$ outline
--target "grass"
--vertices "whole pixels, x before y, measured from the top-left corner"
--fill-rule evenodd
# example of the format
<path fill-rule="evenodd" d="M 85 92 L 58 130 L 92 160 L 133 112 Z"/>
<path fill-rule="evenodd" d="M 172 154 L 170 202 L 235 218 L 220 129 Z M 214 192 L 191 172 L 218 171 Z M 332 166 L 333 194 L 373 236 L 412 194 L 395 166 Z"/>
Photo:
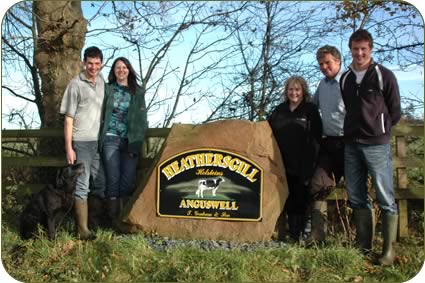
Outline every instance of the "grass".
<path fill-rule="evenodd" d="M 413 278 L 421 269 L 425 258 L 424 245 L 424 222 L 423 201 L 409 203 L 409 232 L 412 234 L 396 243 L 397 256 L 394 265 L 390 267 L 375 266 L 357 250 L 351 247 L 351 243 L 338 228 L 330 229 L 331 234 L 325 247 L 305 248 L 295 244 L 288 244 L 282 248 L 263 248 L 252 251 L 238 250 L 218 250 L 207 251 L 192 247 L 182 247 L 159 251 L 152 248 L 142 233 L 122 235 L 117 235 L 109 230 L 97 230 L 97 240 L 90 242 L 79 241 L 69 232 L 75 230 L 71 219 L 65 222 L 55 241 L 48 241 L 45 233 L 41 232 L 37 238 L 26 241 L 21 240 L 17 232 L 17 216 L 21 211 L 23 202 L 18 200 L 15 191 L 2 190 L 1 257 L 4 268 L 15 279 L 22 282 L 173 282 L 181 281 L 192 282 L 206 281 L 219 282 L 404 282 Z M 383 238 L 379 237 L 378 228 L 374 251 L 379 253 Z M 334 222 L 330 227 L 339 227 Z"/>
<path fill-rule="evenodd" d="M 143 234 L 116 235 L 110 231 L 98 230 L 96 241 L 90 242 L 79 241 L 67 232 L 73 230 L 72 225 L 65 226 L 55 241 L 49 241 L 42 232 L 38 238 L 22 242 L 16 231 L 16 219 L 22 209 L 22 193 L 15 188 L 4 189 L 7 184 L 34 183 L 32 169 L 15 168 L 2 171 L 2 191 L 1 257 L 4 268 L 15 279 L 24 282 L 153 282 L 163 281 L 172 282 L 180 281 L 285 282 L 405 282 L 416 276 L 422 267 L 425 258 L 424 251 L 424 226 L 423 199 L 409 203 L 409 225 L 413 224 L 409 238 L 403 239 L 396 244 L 397 257 L 393 266 L 389 267 L 375 266 L 360 254 L 341 233 L 332 233 L 327 246 L 323 248 L 306 248 L 290 243 L 285 248 L 261 249 L 253 251 L 232 250 L 228 251 L 220 250 L 206 251 L 194 248 L 176 248 L 165 251 L 158 251 L 151 248 Z M 423 169 L 408 169 L 409 181 L 414 180 L 423 185 Z M 409 155 L 423 157 L 423 138 L 414 146 L 408 145 Z M 379 251 L 383 240 L 377 236 L 375 253 Z M 13 156 L 2 151 L 2 155 Z"/>
<path fill-rule="evenodd" d="M 373 265 L 355 249 L 350 247 L 341 235 L 329 238 L 329 244 L 325 247 L 305 248 L 295 244 L 289 244 L 283 248 L 264 248 L 253 251 L 235 250 L 228 251 L 219 249 L 207 251 L 196 248 L 175 248 L 160 252 L 150 247 L 143 234 L 118 235 L 106 230 L 97 230 L 97 240 L 90 242 L 85 242 L 76 239 L 66 231 L 69 227 L 60 231 L 55 241 L 48 241 L 43 233 L 33 240 L 22 241 L 16 232 L 2 223 L 2 262 L 7 272 L 17 280 L 24 282 L 156 282 L 161 281 L 174 282 L 178 281 L 253 282 L 342 282 L 404 282 L 414 277 L 420 270 L 424 260 L 423 235 L 412 236 L 397 243 L 396 247 L 398 254 L 394 267 L 382 267 Z M 376 246 L 381 244 L 378 240 Z"/>

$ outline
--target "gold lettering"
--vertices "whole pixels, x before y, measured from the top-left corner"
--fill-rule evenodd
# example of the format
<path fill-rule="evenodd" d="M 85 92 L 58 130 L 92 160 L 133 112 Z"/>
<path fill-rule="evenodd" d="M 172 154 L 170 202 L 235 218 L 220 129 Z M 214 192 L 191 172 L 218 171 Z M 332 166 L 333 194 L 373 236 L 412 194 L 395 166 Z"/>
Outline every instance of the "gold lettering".
<path fill-rule="evenodd" d="M 234 171 L 236 171 L 241 161 L 237 158 L 235 158 L 231 160 L 229 164 L 229 170 Z"/>
<path fill-rule="evenodd" d="M 162 173 L 166 176 L 169 181 L 175 174 L 170 165 L 166 166 L 162 171 Z"/>
<path fill-rule="evenodd" d="M 200 153 L 202 154 L 197 154 L 195 158 L 196 160 L 196 167 L 199 167 L 204 166 L 204 154 Z"/>
<path fill-rule="evenodd" d="M 224 166 L 222 162 L 223 156 L 222 154 L 214 154 L 214 157 L 213 166 L 223 167 Z"/>
<path fill-rule="evenodd" d="M 257 169 L 253 168 L 251 173 L 250 174 L 247 178 L 248 180 L 252 182 L 252 183 L 256 181 L 258 179 L 254 179 L 254 177 L 259 171 Z"/>
<path fill-rule="evenodd" d="M 188 200 L 186 201 L 187 207 L 188 208 L 194 208 L 194 200 Z"/>
<path fill-rule="evenodd" d="M 211 205 L 213 209 L 218 209 L 219 207 L 219 202 L 217 201 L 211 201 Z"/>
<path fill-rule="evenodd" d="M 191 155 L 186 157 L 186 161 L 190 164 L 190 168 L 194 168 L 195 166 L 194 160 L 196 157 L 195 155 Z"/>
<path fill-rule="evenodd" d="M 237 170 L 235 171 L 238 173 L 242 175 L 243 175 L 241 172 L 244 167 L 246 163 L 242 161 L 241 161 L 239 166 Z"/>
<path fill-rule="evenodd" d="M 214 157 L 213 153 L 206 153 L 205 156 L 205 166 L 210 166 L 214 165 L 212 163 L 213 155 Z"/>
<path fill-rule="evenodd" d="M 195 211 L 195 216 L 208 217 L 212 217 L 212 213 L 201 212 Z"/>
<path fill-rule="evenodd" d="M 185 170 L 191 169 L 191 167 L 188 163 L 185 158 L 182 158 L 181 161 L 181 165 L 180 167 Z"/>
<path fill-rule="evenodd" d="M 252 165 L 250 165 L 246 163 L 244 164 L 245 166 L 240 174 L 245 177 L 247 177 L 248 173 L 247 175 L 247 172 L 251 166 Z"/>
<path fill-rule="evenodd" d="M 236 201 L 233 201 L 232 203 L 231 210 L 238 210 L 239 208 L 237 205 Z"/>
<path fill-rule="evenodd" d="M 188 208 L 186 204 L 186 201 L 183 199 L 180 204 L 179 207 L 180 208 Z"/>
<path fill-rule="evenodd" d="M 194 174 L 198 175 L 215 176 L 223 176 L 224 174 L 223 172 L 219 171 L 212 170 L 208 169 L 197 169 L 196 173 Z"/>
<path fill-rule="evenodd" d="M 180 173 L 180 170 L 178 161 L 175 161 L 170 164 L 173 169 L 175 173 L 176 174 Z"/>
<path fill-rule="evenodd" d="M 228 155 L 223 158 L 223 163 L 224 167 L 222 168 L 226 168 L 229 167 L 229 164 L 232 159 L 232 157 Z"/>
<path fill-rule="evenodd" d="M 205 153 L 192 154 L 182 158 L 178 161 L 176 160 L 161 169 L 162 175 L 163 173 L 168 180 L 183 172 L 198 167 L 211 166 L 227 169 L 239 174 L 248 179 L 252 183 L 256 181 L 256 176 L 259 171 L 252 164 L 231 155 L 225 155 L 218 153 L 205 152 Z M 224 172 L 214 170 L 210 168 L 205 169 L 198 169 L 195 173 L 196 175 L 215 176 L 224 176 Z"/>
<path fill-rule="evenodd" d="M 239 208 L 236 201 L 226 201 L 204 200 L 196 200 L 188 199 L 186 200 L 182 200 L 179 206 L 179 208 L 189 208 L 199 209 L 197 208 L 205 209 L 210 210 L 208 209 L 229 210 L 239 210 Z"/>
<path fill-rule="evenodd" d="M 193 208 L 199 208 L 200 204 L 200 201 L 199 200 L 195 200 L 193 203 Z"/>
<path fill-rule="evenodd" d="M 211 201 L 207 201 L 205 204 L 205 208 L 208 209 L 212 208 L 211 207 Z"/>
<path fill-rule="evenodd" d="M 221 209 L 224 210 L 228 210 L 229 208 L 228 204 L 229 202 L 228 201 L 224 201 L 222 206 Z"/>

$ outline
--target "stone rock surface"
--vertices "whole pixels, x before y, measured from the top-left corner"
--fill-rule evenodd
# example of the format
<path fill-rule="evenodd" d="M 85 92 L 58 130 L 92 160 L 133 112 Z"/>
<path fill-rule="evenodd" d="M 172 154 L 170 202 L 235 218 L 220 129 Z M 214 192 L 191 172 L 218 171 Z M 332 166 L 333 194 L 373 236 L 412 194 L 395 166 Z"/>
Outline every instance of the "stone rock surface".
<path fill-rule="evenodd" d="M 173 238 L 224 240 L 240 242 L 266 241 L 271 239 L 278 218 L 283 208 L 288 195 L 287 185 L 284 168 L 280 153 L 268 122 L 254 122 L 235 120 L 226 120 L 199 125 L 174 124 L 167 138 L 157 164 L 145 181 L 139 184 L 133 196 L 124 209 L 122 220 L 132 231 L 142 231 L 146 233 L 156 233 L 161 236 Z M 264 171 L 262 220 L 258 222 L 232 221 L 227 221 L 212 219 L 198 219 L 163 217 L 157 216 L 157 167 L 163 161 L 182 152 L 200 148 L 215 148 L 236 153 L 257 163 Z"/>

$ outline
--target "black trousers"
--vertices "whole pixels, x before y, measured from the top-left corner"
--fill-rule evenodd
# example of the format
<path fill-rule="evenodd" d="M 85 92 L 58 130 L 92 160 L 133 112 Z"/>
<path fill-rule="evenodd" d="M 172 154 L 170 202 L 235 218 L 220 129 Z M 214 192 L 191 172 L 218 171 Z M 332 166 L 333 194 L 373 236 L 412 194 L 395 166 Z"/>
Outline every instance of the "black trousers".
<path fill-rule="evenodd" d="M 303 183 L 299 177 L 294 175 L 286 174 L 287 180 L 289 193 L 288 198 L 285 204 L 285 210 L 288 215 L 296 214 L 303 215 L 306 213 L 307 208 L 309 204 L 309 186 Z"/>

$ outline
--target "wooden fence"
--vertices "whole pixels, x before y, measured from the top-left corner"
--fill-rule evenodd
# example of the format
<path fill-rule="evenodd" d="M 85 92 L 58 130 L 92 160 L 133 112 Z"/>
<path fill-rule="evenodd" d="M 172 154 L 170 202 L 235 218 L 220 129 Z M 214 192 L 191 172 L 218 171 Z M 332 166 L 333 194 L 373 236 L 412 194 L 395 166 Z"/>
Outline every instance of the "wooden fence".
<path fill-rule="evenodd" d="M 407 149 L 409 141 L 415 138 L 422 138 L 424 133 L 423 124 L 415 124 L 399 123 L 393 130 L 393 159 L 395 183 L 395 196 L 398 202 L 400 212 L 399 231 L 399 237 L 406 237 L 408 234 L 408 200 L 424 198 L 424 189 L 422 184 L 418 184 L 413 182 L 409 182 L 408 174 L 408 170 L 414 168 L 423 168 L 423 160 L 415 156 L 408 154 Z M 27 156 L 20 154 L 13 156 L 7 153 L 8 145 L 15 145 L 21 143 L 34 143 L 37 139 L 48 138 L 63 138 L 63 129 L 44 129 L 40 130 L 2 130 L 2 167 L 16 166 L 31 167 L 59 167 L 66 164 L 65 155 L 61 156 Z M 153 140 L 165 139 L 168 134 L 170 129 L 166 128 L 150 128 L 147 132 L 146 140 L 140 161 L 140 172 L 147 172 L 152 165 L 155 156 L 149 146 Z M 346 199 L 346 193 L 343 188 L 339 188 L 329 196 L 328 200 L 337 200 Z M 35 190 L 43 185 L 41 184 L 26 184 L 19 187 Z"/>

